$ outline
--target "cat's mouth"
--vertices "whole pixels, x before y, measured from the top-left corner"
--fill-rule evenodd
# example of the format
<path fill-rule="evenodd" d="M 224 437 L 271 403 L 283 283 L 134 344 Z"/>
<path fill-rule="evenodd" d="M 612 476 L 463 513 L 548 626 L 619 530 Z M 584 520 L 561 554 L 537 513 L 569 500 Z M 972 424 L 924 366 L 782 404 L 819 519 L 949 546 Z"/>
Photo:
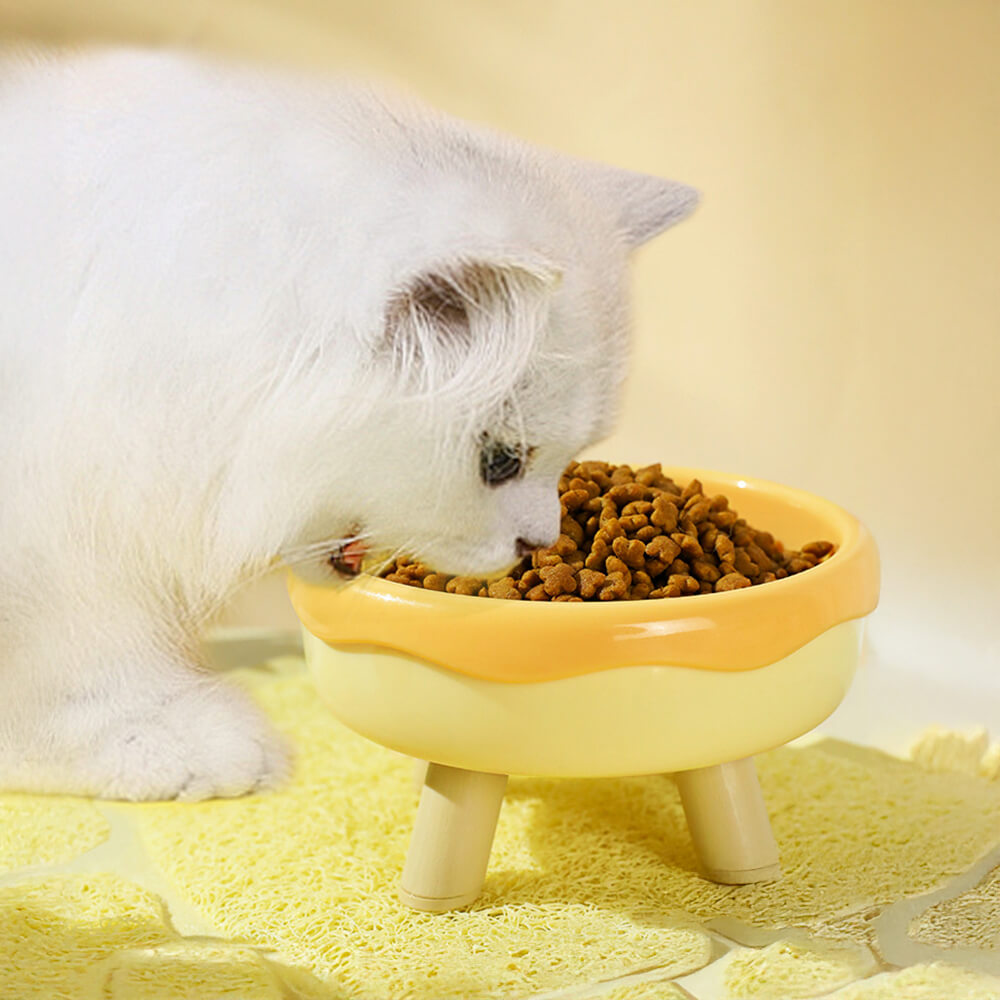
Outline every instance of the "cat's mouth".
<path fill-rule="evenodd" d="M 368 550 L 366 543 L 359 539 L 352 539 L 337 546 L 330 554 L 328 558 L 329 565 L 338 573 L 345 577 L 353 578 L 361 572 L 364 560 Z"/>

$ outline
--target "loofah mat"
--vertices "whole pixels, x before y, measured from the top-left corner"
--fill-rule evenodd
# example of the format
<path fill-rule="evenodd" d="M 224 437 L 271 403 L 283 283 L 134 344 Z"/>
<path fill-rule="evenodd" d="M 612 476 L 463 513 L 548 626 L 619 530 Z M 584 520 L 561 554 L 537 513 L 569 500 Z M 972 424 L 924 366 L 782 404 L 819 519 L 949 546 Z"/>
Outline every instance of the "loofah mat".
<path fill-rule="evenodd" d="M 138 805 L 16 795 L 0 796 L 0 1000 L 280 1000 L 473 1000 L 477 998 L 779 1000 L 824 996 L 847 1000 L 1000 1000 L 1000 787 L 989 742 L 942 732 L 925 737 L 908 763 L 859 746 L 828 742 L 761 755 L 757 765 L 782 855 L 785 877 L 771 886 L 722 887 L 699 878 L 675 786 L 667 777 L 570 781 L 513 778 L 503 807 L 484 895 L 467 911 L 437 916 L 405 910 L 394 897 L 416 808 L 410 761 L 346 731 L 317 700 L 299 657 L 279 657 L 253 669 L 231 670 L 232 679 L 247 686 L 300 751 L 293 781 L 279 792 L 233 800 Z"/>

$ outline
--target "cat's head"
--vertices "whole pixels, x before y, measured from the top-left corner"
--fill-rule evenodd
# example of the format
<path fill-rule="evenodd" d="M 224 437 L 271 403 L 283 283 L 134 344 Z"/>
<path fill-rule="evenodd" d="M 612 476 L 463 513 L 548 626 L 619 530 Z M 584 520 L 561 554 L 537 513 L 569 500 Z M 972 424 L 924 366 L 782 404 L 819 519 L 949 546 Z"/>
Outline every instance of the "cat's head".
<path fill-rule="evenodd" d="M 488 224 L 476 226 L 457 252 L 414 266 L 386 299 L 383 335 L 373 347 L 372 369 L 381 373 L 382 404 L 359 430 L 353 482 L 357 507 L 350 514 L 374 550 L 401 550 L 445 573 L 490 576 L 511 567 L 529 548 L 552 545 L 561 531 L 557 481 L 566 464 L 583 448 L 607 436 L 615 422 L 628 355 L 627 260 L 633 249 L 689 215 L 699 199 L 691 187 L 618 169 L 564 161 L 557 181 L 517 201 L 508 190 L 502 242 L 490 249 Z"/>

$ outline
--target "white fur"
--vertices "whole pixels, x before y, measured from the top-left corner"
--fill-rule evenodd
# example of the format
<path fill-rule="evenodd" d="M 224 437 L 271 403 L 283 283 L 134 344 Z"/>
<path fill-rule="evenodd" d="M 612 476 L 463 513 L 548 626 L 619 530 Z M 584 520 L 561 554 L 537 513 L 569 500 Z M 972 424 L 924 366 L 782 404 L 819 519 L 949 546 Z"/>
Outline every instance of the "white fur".
<path fill-rule="evenodd" d="M 682 185 L 546 153 L 365 86 L 205 61 L 188 55 L 117 50 L 0 60 L 0 577 L 0 788 L 82 793 L 133 799 L 237 794 L 277 782 L 287 769 L 287 752 L 250 701 L 199 665 L 198 629 L 235 589 L 284 558 L 325 579 L 334 577 L 325 556 L 357 528 L 377 551 L 414 553 L 444 571 L 488 574 L 514 563 L 516 538 L 549 544 L 558 534 L 557 476 L 569 458 L 612 426 L 627 359 L 625 282 L 628 251 L 689 213 L 696 196 Z M 534 448 L 523 477 L 490 488 L 480 480 L 481 435 Z M 426 304 L 427 280 L 465 303 L 463 312 Z"/>

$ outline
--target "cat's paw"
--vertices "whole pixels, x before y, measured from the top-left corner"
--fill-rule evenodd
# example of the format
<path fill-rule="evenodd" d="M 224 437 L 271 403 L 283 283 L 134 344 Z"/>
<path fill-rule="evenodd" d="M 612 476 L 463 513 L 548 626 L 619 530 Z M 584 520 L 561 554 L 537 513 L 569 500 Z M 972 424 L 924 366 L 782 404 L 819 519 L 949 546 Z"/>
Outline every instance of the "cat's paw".
<path fill-rule="evenodd" d="M 231 797 L 276 787 L 286 779 L 290 770 L 290 749 L 252 700 L 242 691 L 224 684 L 199 681 L 180 694 L 162 702 L 150 711 L 123 714 L 104 733 L 85 769 L 88 783 L 100 797 L 137 801 L 166 799 L 195 800 L 216 797 Z"/>
<path fill-rule="evenodd" d="M 135 801 L 175 799 L 186 800 L 236 796 L 279 786 L 290 773 L 291 749 L 245 692 L 214 677 L 173 670 L 103 686 L 86 692 L 63 692 L 53 706 L 19 717 L 16 723 L 0 717 L 0 790 L 92 796 Z"/>

